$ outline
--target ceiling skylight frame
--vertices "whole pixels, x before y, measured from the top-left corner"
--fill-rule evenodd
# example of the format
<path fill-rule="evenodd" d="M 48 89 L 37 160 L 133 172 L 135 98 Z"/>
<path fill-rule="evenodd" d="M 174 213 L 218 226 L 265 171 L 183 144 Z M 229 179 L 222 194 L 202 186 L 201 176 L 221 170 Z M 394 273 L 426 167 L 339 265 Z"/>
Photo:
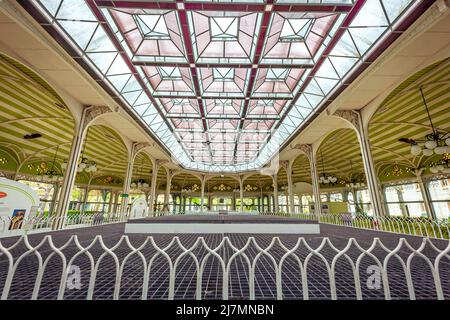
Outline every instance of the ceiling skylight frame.
<path fill-rule="evenodd" d="M 258 157 L 250 163 L 231 166 L 227 164 L 223 165 L 195 163 L 184 150 L 183 145 L 178 144 L 177 136 L 171 133 L 170 119 L 164 119 L 160 113 L 158 99 L 154 97 L 147 97 L 148 92 L 153 93 L 141 83 L 148 84 L 138 66 L 135 72 L 125 69 L 124 53 L 135 63 L 134 57 L 130 57 L 130 52 L 125 45 L 122 52 L 116 49 L 105 54 L 105 59 L 98 59 L 94 57 L 97 52 L 89 52 L 88 47 L 95 36 L 96 30 L 103 30 L 105 25 L 99 24 L 97 20 L 90 23 L 86 19 L 78 23 L 87 22 L 83 30 L 87 33 L 86 37 L 90 39 L 87 45 L 83 45 L 82 38 L 72 33 L 69 27 L 70 20 L 55 19 L 51 12 L 46 12 L 51 24 L 61 31 L 63 36 L 89 65 L 95 67 L 95 72 L 100 75 L 108 86 L 119 94 L 120 99 L 140 116 L 142 120 L 166 147 L 172 151 L 176 161 L 185 167 L 190 169 L 217 172 L 227 171 L 234 172 L 255 169 L 265 164 L 279 147 L 284 144 L 326 99 L 335 89 L 373 49 L 379 39 L 383 38 L 393 25 L 398 24 L 398 17 L 406 12 L 410 12 L 413 5 L 411 0 L 380 0 L 370 5 L 380 6 L 383 11 L 387 12 L 384 6 L 388 5 L 389 13 L 385 15 L 387 23 L 376 30 L 370 30 L 373 34 L 363 33 L 365 29 L 376 28 L 351 25 L 337 42 L 335 48 L 322 57 L 326 47 L 322 46 L 314 59 L 314 63 L 324 59 L 319 69 L 312 72 L 311 68 L 305 72 L 304 77 L 311 77 L 310 81 L 304 83 L 289 107 L 284 110 L 283 118 L 277 126 L 277 130 L 271 132 L 271 139 L 260 151 Z M 352 56 L 342 56 L 344 46 L 340 45 L 346 39 L 352 40 L 355 52 Z M 323 72 L 323 68 L 334 70 L 334 74 L 330 76 Z M 117 40 L 123 45 L 122 34 L 118 33 L 116 29 Z M 360 40 L 370 35 L 369 44 L 365 44 Z M 324 40 L 325 46 L 331 41 L 331 37 L 327 36 Z M 92 34 L 89 38 L 90 31 L 87 24 L 92 25 Z M 32 2 L 36 6 L 41 6 L 40 2 Z M 101 7 L 100 12 L 104 13 L 106 9 Z M 244 119 L 248 119 L 248 114 L 243 114 Z M 66 27 L 60 25 L 65 22 Z M 108 26 L 114 29 L 109 22 Z M 361 15 L 361 10 L 356 16 Z M 333 28 L 338 28 L 336 23 Z M 40 11 L 46 10 L 40 7 Z M 322 4 L 327 4 L 324 0 Z M 359 19 L 363 21 L 368 19 Z"/>

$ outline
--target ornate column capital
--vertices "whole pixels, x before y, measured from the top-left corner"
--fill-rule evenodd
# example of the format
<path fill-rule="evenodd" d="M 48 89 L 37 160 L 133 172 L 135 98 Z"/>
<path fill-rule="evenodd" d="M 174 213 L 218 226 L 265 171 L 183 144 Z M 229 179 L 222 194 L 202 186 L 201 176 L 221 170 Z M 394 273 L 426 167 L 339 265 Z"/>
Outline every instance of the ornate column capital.
<path fill-rule="evenodd" d="M 149 143 L 139 142 L 133 142 L 132 148 L 132 152 L 134 156 L 135 155 L 143 149 L 151 145 Z"/>
<path fill-rule="evenodd" d="M 289 166 L 289 160 L 283 160 L 279 161 L 280 166 L 286 170 L 286 172 L 288 172 Z"/>
<path fill-rule="evenodd" d="M 105 114 L 115 112 L 106 106 L 87 106 L 89 107 L 85 107 L 85 113 L 84 122 L 83 124 L 84 128 L 88 127 L 90 124 L 100 116 Z"/>
<path fill-rule="evenodd" d="M 169 168 L 168 173 L 171 179 L 172 177 L 173 179 L 173 175 L 174 176 L 181 170 L 171 169 L 170 169 Z"/>
<path fill-rule="evenodd" d="M 313 153 L 312 145 L 310 144 L 297 144 L 292 148 L 294 149 L 298 149 L 305 153 L 307 156 L 310 161 Z"/>
<path fill-rule="evenodd" d="M 359 131 L 359 117 L 358 112 L 357 112 L 353 110 L 336 110 L 332 115 L 343 119 L 349 122 L 353 125 L 355 129 Z"/>
<path fill-rule="evenodd" d="M 162 159 L 155 159 L 155 162 L 158 167 L 163 165 L 169 162 L 168 160 Z"/>

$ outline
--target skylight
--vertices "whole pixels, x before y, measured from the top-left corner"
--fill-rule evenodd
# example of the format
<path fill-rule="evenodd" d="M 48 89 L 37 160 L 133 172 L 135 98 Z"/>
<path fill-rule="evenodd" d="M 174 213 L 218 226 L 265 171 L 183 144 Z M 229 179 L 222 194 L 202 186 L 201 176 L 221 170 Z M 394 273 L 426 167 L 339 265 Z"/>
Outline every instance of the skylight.
<path fill-rule="evenodd" d="M 53 35 L 57 32 L 64 33 L 63 38 L 75 49 L 70 52 L 95 77 L 98 83 L 120 98 L 125 109 L 141 118 L 143 123 L 181 166 L 189 169 L 212 172 L 239 172 L 262 168 L 296 132 L 299 128 L 331 95 L 357 67 L 399 19 L 404 19 L 420 1 L 404 0 L 277 0 L 268 11 L 262 0 L 249 0 L 185 1 L 181 10 L 176 2 L 164 1 L 137 1 L 37 0 L 31 2 L 37 9 L 33 16 L 43 15 L 39 19 Z"/>
<path fill-rule="evenodd" d="M 270 68 L 267 73 L 266 77 L 266 81 L 285 81 L 289 73 L 289 69 L 281 68 Z"/>
<path fill-rule="evenodd" d="M 227 81 L 233 81 L 234 77 L 234 69 L 232 68 L 214 68 L 213 71 L 213 79 L 216 81 L 224 82 Z"/>
<path fill-rule="evenodd" d="M 283 25 L 280 36 L 280 41 L 305 41 L 312 27 L 314 20 L 312 19 L 304 19 L 302 18 L 298 19 L 293 18 L 289 19 L 285 19 Z"/>
<path fill-rule="evenodd" d="M 146 39 L 157 39 L 161 40 L 163 39 L 167 40 L 170 39 L 169 32 L 165 23 L 163 15 L 135 15 L 133 16 L 145 40 Z"/>
<path fill-rule="evenodd" d="M 210 17 L 210 25 L 211 39 L 214 41 L 236 41 L 238 37 L 238 25 L 239 19 L 236 17 Z"/>

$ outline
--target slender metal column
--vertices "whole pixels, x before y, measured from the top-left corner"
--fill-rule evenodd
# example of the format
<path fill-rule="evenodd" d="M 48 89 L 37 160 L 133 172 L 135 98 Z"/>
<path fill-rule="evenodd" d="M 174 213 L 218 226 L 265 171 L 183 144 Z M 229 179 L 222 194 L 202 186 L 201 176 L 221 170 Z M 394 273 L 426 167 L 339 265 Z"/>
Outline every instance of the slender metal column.
<path fill-rule="evenodd" d="M 75 181 L 78 165 L 78 161 L 86 134 L 87 129 L 91 123 L 101 115 L 112 112 L 112 111 L 109 107 L 101 106 L 90 106 L 83 109 L 79 122 L 76 123 L 70 152 L 62 184 L 56 212 L 56 222 L 53 226 L 53 229 L 63 229 L 67 217 L 67 213 L 71 197 L 72 189 Z"/>
<path fill-rule="evenodd" d="M 244 182 L 242 177 L 239 177 L 240 193 L 240 212 L 243 212 L 244 210 L 244 204 L 243 200 L 244 198 Z"/>
<path fill-rule="evenodd" d="M 54 212 L 56 208 L 56 203 L 59 195 L 60 187 L 59 183 L 55 183 L 57 184 L 54 184 L 54 190 L 51 204 L 49 210 L 49 215 L 52 215 Z"/>
<path fill-rule="evenodd" d="M 273 174 L 275 175 L 272 175 L 272 179 L 274 187 L 274 191 L 273 195 L 274 199 L 273 203 L 274 205 L 274 213 L 278 213 L 279 211 L 278 191 L 277 176 L 277 174 Z"/>
<path fill-rule="evenodd" d="M 153 215 L 154 217 L 154 213 L 155 207 L 154 207 L 156 192 L 156 188 L 158 168 L 157 160 L 154 160 L 152 166 L 152 173 L 151 188 L 149 206 L 149 215 Z"/>
<path fill-rule="evenodd" d="M 167 170 L 166 177 L 166 188 L 164 196 L 164 211 L 169 212 L 169 203 L 171 187 L 171 183 L 173 175 L 172 174 L 171 170 Z"/>
<path fill-rule="evenodd" d="M 313 151 L 311 149 L 310 162 L 310 167 L 312 183 L 313 192 L 314 200 L 314 213 L 316 214 L 320 214 L 321 212 L 321 200 L 320 193 L 318 176 L 316 163 L 316 159 Z"/>
<path fill-rule="evenodd" d="M 386 215 L 380 186 L 379 185 L 370 146 L 367 129 L 363 126 L 360 110 L 354 111 L 358 117 L 357 125 L 358 124 L 359 139 L 362 156 L 366 175 L 366 179 L 368 183 L 368 189 L 372 204 L 374 214 L 382 216 Z"/>
<path fill-rule="evenodd" d="M 64 227 L 71 196 L 72 189 L 75 181 L 77 170 L 78 165 L 78 161 L 81 151 L 86 132 L 86 117 L 87 113 L 86 108 L 82 114 L 80 121 L 75 128 L 74 136 L 72 141 L 71 148 L 65 172 L 63 182 L 62 182 L 60 195 L 58 201 L 58 205 L 56 209 L 56 224 L 53 225 L 53 229 L 61 229 Z"/>
<path fill-rule="evenodd" d="M 203 212 L 204 212 L 204 205 L 205 195 L 205 191 L 206 177 L 203 175 L 201 178 L 201 206 L 200 211 Z"/>
<path fill-rule="evenodd" d="M 294 213 L 294 203 L 293 192 L 292 171 L 292 162 L 286 160 L 284 161 L 280 161 L 280 163 L 285 170 L 287 175 L 288 188 L 287 192 L 286 211 L 289 213 Z"/>
<path fill-rule="evenodd" d="M 424 203 L 425 209 L 427 213 L 428 217 L 432 218 L 433 219 L 437 219 L 436 215 L 434 211 L 429 193 L 425 185 L 425 183 L 422 176 L 418 175 L 417 176 L 417 182 L 419 186 L 422 196 Z"/>
<path fill-rule="evenodd" d="M 133 169 L 134 163 L 134 157 L 133 150 L 131 150 L 128 156 L 127 170 L 126 173 L 123 188 L 123 194 L 129 195 Z M 121 210 L 121 219 L 123 220 L 126 216 L 128 210 L 129 196 L 128 196 L 124 198 L 123 199 Z"/>

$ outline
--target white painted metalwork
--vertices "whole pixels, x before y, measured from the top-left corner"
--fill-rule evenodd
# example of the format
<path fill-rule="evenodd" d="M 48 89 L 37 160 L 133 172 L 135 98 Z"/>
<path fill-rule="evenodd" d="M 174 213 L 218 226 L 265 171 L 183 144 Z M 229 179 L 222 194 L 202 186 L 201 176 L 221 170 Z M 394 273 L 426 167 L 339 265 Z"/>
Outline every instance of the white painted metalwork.
<path fill-rule="evenodd" d="M 204 298 L 202 289 L 206 263 L 212 259 L 216 259 L 222 275 L 221 279 L 222 285 L 217 288 L 222 299 L 226 300 L 230 298 L 231 268 L 238 258 L 247 270 L 248 299 L 253 300 L 257 298 L 255 293 L 257 266 L 265 263 L 260 260 L 264 255 L 273 268 L 274 290 L 276 294 L 273 298 L 284 299 L 286 284 L 283 285 L 284 270 L 288 257 L 296 263 L 289 266 L 291 272 L 297 273 L 302 283 L 302 299 L 310 299 L 311 281 L 314 280 L 310 269 L 314 267 L 311 261 L 314 256 L 326 269 L 326 286 L 330 293 L 330 299 L 335 300 L 340 298 L 338 289 L 336 271 L 342 272 L 342 263 L 338 271 L 337 263 L 343 259 L 347 262 L 345 271 L 353 275 L 353 287 L 355 299 L 364 299 L 365 282 L 360 277 L 366 273 L 367 263 L 362 263 L 363 259 L 370 258 L 371 266 L 378 269 L 380 273 L 382 288 L 378 288 L 383 298 L 387 300 L 392 299 L 391 289 L 392 285 L 398 286 L 404 275 L 404 285 L 408 290 L 408 298 L 412 300 L 416 299 L 415 282 L 419 276 L 412 271 L 412 259 L 419 259 L 423 260 L 420 278 L 428 277 L 432 278 L 434 285 L 425 289 L 438 300 L 450 299 L 448 284 L 448 276 L 444 281 L 443 274 L 449 271 L 450 253 L 450 242 L 442 250 L 428 238 L 424 238 L 417 249 L 402 237 L 394 249 L 390 249 L 377 238 L 374 238 L 369 248 L 365 249 L 353 238 L 348 239 L 346 246 L 342 249 L 338 249 L 329 238 L 323 238 L 320 244 L 315 248 L 304 238 L 298 238 L 294 246 L 289 249 L 277 236 L 265 247 L 261 246 L 254 237 L 249 237 L 246 243 L 240 248 L 236 247 L 227 236 L 215 247 L 210 247 L 203 237 L 198 237 L 190 247 L 186 247 L 178 237 L 173 237 L 169 244 L 164 247 L 157 246 L 154 237 L 147 237 L 143 243 L 137 247 L 132 245 L 128 236 L 122 236 L 117 243 L 108 247 L 101 236 L 97 236 L 92 240 L 80 242 L 76 234 L 59 247 L 55 245 L 50 235 L 45 236 L 38 244 L 32 246 L 26 234 L 8 247 L 0 243 L 0 262 L 6 272 L 4 284 L 0 283 L 1 299 L 8 300 L 14 281 L 18 281 L 15 275 L 20 266 L 31 257 L 36 257 L 37 263 L 36 274 L 31 296 L 32 300 L 38 299 L 44 277 L 53 271 L 48 262 L 57 255 L 61 261 L 61 274 L 52 274 L 54 281 L 59 282 L 57 299 L 65 299 L 68 273 L 77 258 L 83 255 L 87 257 L 89 261 L 82 271 L 88 274 L 86 300 L 94 300 L 94 291 L 98 278 L 102 276 L 99 267 L 105 257 L 109 255 L 114 263 L 108 264 L 108 275 L 112 275 L 111 285 L 113 289 L 112 300 L 120 300 L 120 291 L 126 284 L 123 279 L 125 267 L 130 264 L 130 258 L 134 255 L 139 257 L 138 262 L 131 262 L 134 268 L 138 267 L 143 279 L 135 282 L 142 291 L 141 299 L 148 299 L 149 291 L 149 277 L 154 274 L 153 265 L 157 257 L 162 257 L 167 261 L 169 282 L 167 299 L 175 300 L 177 288 L 177 270 L 181 267 L 184 258 L 192 259 L 194 268 L 193 275 L 195 279 L 191 284 L 195 289 L 195 298 L 199 300 Z M 393 260 L 400 263 L 401 269 L 389 277 L 388 267 L 392 266 Z M 227 246 L 233 253 L 227 257 L 219 252 Z M 130 251 L 127 255 L 119 254 L 117 249 L 124 246 Z M 63 252 L 70 247 L 74 254 L 69 257 Z M 335 253 L 332 260 L 329 256 L 330 250 Z M 302 258 L 299 253 L 304 253 Z M 251 247 L 252 253 L 248 251 Z"/>

